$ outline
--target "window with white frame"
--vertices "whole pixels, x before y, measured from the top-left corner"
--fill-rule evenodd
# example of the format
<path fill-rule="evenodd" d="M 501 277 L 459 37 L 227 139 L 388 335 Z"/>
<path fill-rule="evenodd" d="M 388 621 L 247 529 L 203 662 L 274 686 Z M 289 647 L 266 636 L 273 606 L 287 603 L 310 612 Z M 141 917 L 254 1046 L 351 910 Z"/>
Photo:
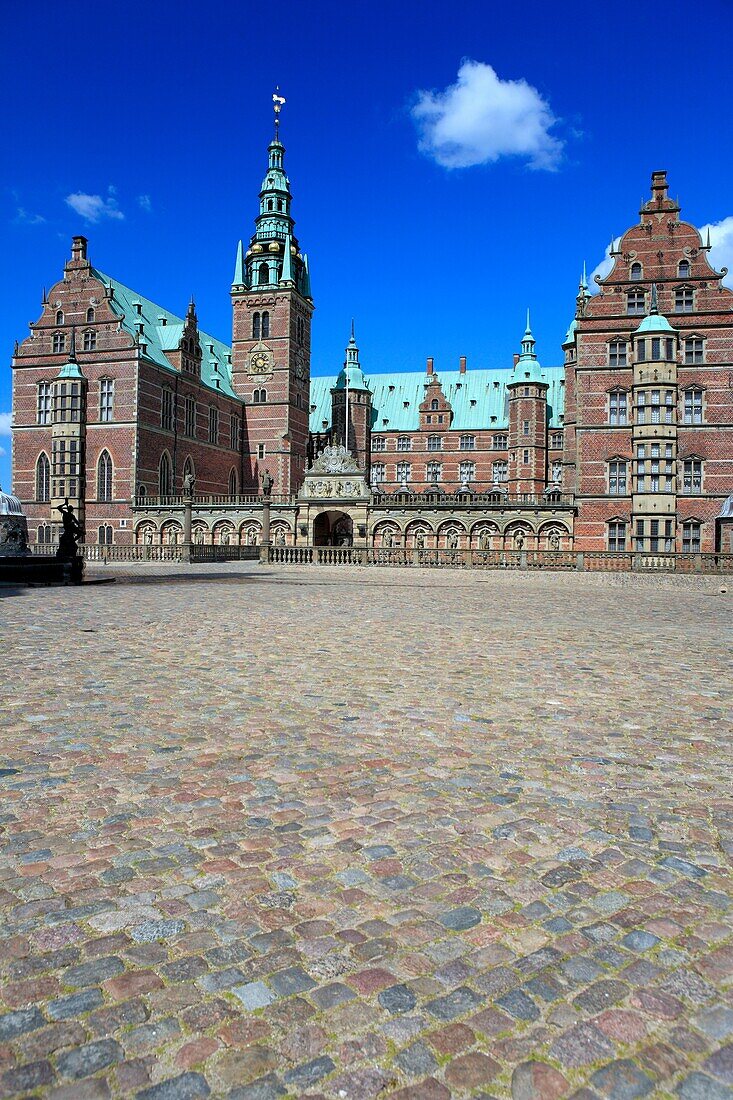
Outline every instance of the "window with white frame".
<path fill-rule="evenodd" d="M 645 308 L 645 292 L 641 289 L 632 289 L 627 292 L 627 315 L 632 316 L 644 315 L 646 311 Z"/>
<path fill-rule="evenodd" d="M 643 276 L 642 266 L 640 262 L 635 262 L 631 264 L 630 271 L 630 279 L 633 281 L 640 281 Z"/>
<path fill-rule="evenodd" d="M 172 431 L 174 424 L 174 395 L 172 390 L 167 387 L 163 387 L 161 394 L 161 427 L 165 430 Z"/>
<path fill-rule="evenodd" d="M 701 424 L 703 421 L 703 393 L 702 389 L 696 388 L 689 388 L 684 393 L 684 408 L 683 419 L 685 424 Z"/>
<path fill-rule="evenodd" d="M 98 544 L 103 545 L 111 545 L 113 542 L 113 529 L 111 525 L 107 524 L 103 524 L 98 526 Z"/>
<path fill-rule="evenodd" d="M 522 424 L 522 434 L 526 436 L 530 434 L 530 420 L 524 420 Z"/>
<path fill-rule="evenodd" d="M 684 359 L 685 365 L 703 364 L 704 360 L 704 348 L 703 339 L 699 337 L 688 337 L 684 343 Z"/>
<path fill-rule="evenodd" d="M 209 442 L 213 443 L 217 443 L 218 439 L 219 411 L 215 406 L 210 406 L 209 411 L 209 417 L 208 432 Z"/>
<path fill-rule="evenodd" d="M 499 483 L 508 482 L 508 461 L 495 461 L 492 465 L 492 472 L 493 482 L 498 484 Z"/>
<path fill-rule="evenodd" d="M 686 553 L 700 553 L 701 547 L 701 523 L 696 520 L 688 520 L 683 523 L 682 528 L 682 550 Z"/>
<path fill-rule="evenodd" d="M 610 495 L 625 495 L 627 492 L 627 464 L 625 460 L 619 459 L 611 459 L 608 465 L 608 482 Z"/>
<path fill-rule="evenodd" d="M 626 550 L 627 536 L 627 526 L 626 522 L 618 520 L 613 520 L 608 523 L 608 551 L 622 552 Z"/>
<path fill-rule="evenodd" d="M 623 366 L 627 366 L 627 345 L 625 341 L 619 340 L 612 340 L 609 344 L 609 365 L 613 367 Z"/>
<path fill-rule="evenodd" d="M 628 396 L 625 391 L 617 390 L 611 392 L 609 396 L 609 423 L 612 425 L 626 425 L 628 422 L 628 406 L 627 404 Z"/>
<path fill-rule="evenodd" d="M 680 287 L 675 290 L 675 313 L 692 313 L 694 310 L 694 290 L 690 287 Z"/>
<path fill-rule="evenodd" d="M 371 470 L 371 481 L 373 485 L 383 484 L 386 480 L 386 468 L 383 462 L 372 463 Z"/>
<path fill-rule="evenodd" d="M 373 436 L 371 443 L 371 448 L 373 452 L 385 452 L 387 448 L 387 439 L 383 436 Z"/>
<path fill-rule="evenodd" d="M 440 451 L 442 448 L 442 437 L 434 435 L 430 435 L 427 440 L 427 451 Z"/>
<path fill-rule="evenodd" d="M 60 353 L 66 351 L 66 338 L 64 333 L 55 333 L 52 337 L 52 349 L 53 353 Z"/>
<path fill-rule="evenodd" d="M 196 403 L 193 396 L 186 396 L 184 402 L 184 435 L 191 437 L 195 437 L 196 431 Z"/>
<path fill-rule="evenodd" d="M 426 464 L 426 482 L 433 483 L 439 482 L 442 478 L 442 464 L 439 462 L 433 461 Z"/>
<path fill-rule="evenodd" d="M 637 393 L 636 404 L 636 418 L 637 424 L 647 424 L 646 394 L 644 390 Z"/>
<path fill-rule="evenodd" d="M 550 439 L 550 445 L 551 449 L 563 449 L 563 434 L 556 432 L 551 434 Z"/>
<path fill-rule="evenodd" d="M 113 418 L 114 390 L 114 379 L 102 378 L 100 381 L 100 394 L 99 417 L 101 422 L 111 422 Z"/>
<path fill-rule="evenodd" d="M 462 461 L 459 465 L 459 479 L 462 484 L 469 483 L 475 481 L 476 475 L 476 464 L 471 461 Z"/>
<path fill-rule="evenodd" d="M 90 330 L 83 333 L 83 350 L 86 352 L 92 351 L 96 349 L 97 339 L 96 332 Z"/>
<path fill-rule="evenodd" d="M 678 277 L 682 279 L 689 278 L 691 270 L 689 261 L 685 260 L 681 260 L 678 265 Z"/>
<path fill-rule="evenodd" d="M 497 433 L 493 435 L 492 444 L 493 449 L 498 449 L 503 450 L 507 449 L 508 443 L 508 436 L 504 433 Z"/>
<path fill-rule="evenodd" d="M 411 464 L 403 461 L 396 464 L 396 479 L 398 483 L 405 483 L 411 480 Z"/>
<path fill-rule="evenodd" d="M 45 453 L 41 453 L 37 459 L 36 468 L 36 496 L 35 498 L 37 502 L 46 502 L 50 501 L 50 465 L 48 457 Z"/>
<path fill-rule="evenodd" d="M 691 458 L 683 461 L 683 493 L 688 494 L 700 493 L 702 489 L 703 464 L 701 459 Z"/>
<path fill-rule="evenodd" d="M 404 452 L 412 450 L 412 441 L 410 436 L 398 436 L 397 441 L 396 450 Z"/>
<path fill-rule="evenodd" d="M 266 445 L 263 443 L 259 443 L 257 446 L 257 456 L 258 460 L 264 459 L 266 455 Z"/>
<path fill-rule="evenodd" d="M 40 425 L 48 425 L 51 421 L 51 383 L 47 381 L 41 381 L 37 387 L 37 423 Z"/>
<path fill-rule="evenodd" d="M 459 450 L 474 450 L 476 447 L 476 439 L 475 435 L 465 434 L 461 434 L 459 441 Z"/>
<path fill-rule="evenodd" d="M 103 450 L 100 455 L 97 466 L 97 497 L 98 501 L 108 502 L 112 501 L 113 481 L 113 465 L 111 456 L 107 450 Z"/>

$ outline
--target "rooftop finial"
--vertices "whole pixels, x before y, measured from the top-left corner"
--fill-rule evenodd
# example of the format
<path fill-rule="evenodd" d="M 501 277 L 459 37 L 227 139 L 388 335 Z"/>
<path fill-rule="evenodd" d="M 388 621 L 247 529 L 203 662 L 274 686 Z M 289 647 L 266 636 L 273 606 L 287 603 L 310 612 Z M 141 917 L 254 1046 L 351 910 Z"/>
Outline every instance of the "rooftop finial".
<path fill-rule="evenodd" d="M 530 320 L 530 309 L 528 306 L 527 310 L 526 329 L 525 335 L 531 335 Z"/>
<path fill-rule="evenodd" d="M 580 283 L 580 289 L 586 291 L 588 288 L 586 269 L 586 263 L 584 259 L 581 278 Z"/>
<path fill-rule="evenodd" d="M 352 318 L 351 323 L 351 342 L 355 342 L 355 331 L 354 318 Z"/>
<path fill-rule="evenodd" d="M 71 333 L 70 348 L 68 358 L 68 362 L 76 362 L 77 358 L 76 353 L 76 341 L 75 326 L 72 326 Z"/>
<path fill-rule="evenodd" d="M 711 247 L 710 236 L 710 230 L 709 225 L 707 229 L 706 240 L 706 248 L 708 251 Z"/>
<path fill-rule="evenodd" d="M 651 292 L 650 315 L 658 313 L 658 298 L 657 287 L 656 283 L 652 283 Z"/>
<path fill-rule="evenodd" d="M 279 118 L 282 106 L 286 103 L 286 99 L 279 94 L 279 86 L 276 86 L 276 89 L 272 96 L 274 116 L 274 133 L 275 141 L 279 141 Z"/>

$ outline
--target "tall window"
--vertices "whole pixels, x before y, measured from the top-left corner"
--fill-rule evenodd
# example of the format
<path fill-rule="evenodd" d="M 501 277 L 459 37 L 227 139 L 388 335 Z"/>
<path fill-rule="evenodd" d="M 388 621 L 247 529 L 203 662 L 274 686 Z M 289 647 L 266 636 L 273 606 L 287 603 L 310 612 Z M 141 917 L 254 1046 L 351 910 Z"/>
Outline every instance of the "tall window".
<path fill-rule="evenodd" d="M 434 435 L 430 435 L 427 440 L 427 451 L 440 451 L 442 448 L 442 437 Z"/>
<path fill-rule="evenodd" d="M 563 433 L 553 433 L 550 437 L 550 445 L 551 449 L 562 449 L 563 445 Z"/>
<path fill-rule="evenodd" d="M 675 313 L 691 313 L 694 309 L 694 290 L 690 287 L 682 287 L 675 290 Z"/>
<path fill-rule="evenodd" d="M 97 337 L 95 331 L 86 331 L 83 335 L 83 350 L 86 352 L 91 351 L 96 349 Z"/>
<path fill-rule="evenodd" d="M 407 436 L 398 436 L 397 441 L 396 447 L 397 451 L 410 451 L 412 448 L 412 442 L 411 437 Z"/>
<path fill-rule="evenodd" d="M 699 459 L 686 459 L 683 464 L 683 493 L 688 494 L 700 493 L 702 490 L 702 461 Z"/>
<path fill-rule="evenodd" d="M 237 478 L 236 470 L 233 467 L 230 471 L 228 485 L 229 496 L 232 497 L 236 496 L 238 491 Z"/>
<path fill-rule="evenodd" d="M 174 418 L 174 395 L 172 390 L 165 386 L 162 391 L 161 404 L 161 427 L 165 430 L 172 430 Z"/>
<path fill-rule="evenodd" d="M 468 461 L 462 461 L 459 465 L 459 479 L 462 484 L 464 484 L 475 481 L 476 475 L 476 466 L 474 462 Z"/>
<path fill-rule="evenodd" d="M 92 324 L 95 320 L 95 311 L 93 307 L 88 307 L 86 315 L 86 320 L 87 324 Z"/>
<path fill-rule="evenodd" d="M 183 469 L 182 481 L 185 482 L 190 477 L 195 478 L 195 468 L 191 456 L 187 456 Z"/>
<path fill-rule="evenodd" d="M 608 525 L 608 547 L 609 551 L 622 552 L 626 550 L 627 526 L 625 522 L 621 521 L 610 521 Z"/>
<path fill-rule="evenodd" d="M 437 411 L 439 408 L 439 403 L 437 399 L 432 399 L 430 407 L 431 411 Z"/>
<path fill-rule="evenodd" d="M 476 436 L 465 434 L 460 436 L 459 445 L 459 450 L 474 450 L 476 447 Z"/>
<path fill-rule="evenodd" d="M 56 313 L 56 319 L 55 321 L 56 325 L 64 325 L 64 314 L 62 310 L 58 310 Z"/>
<path fill-rule="evenodd" d="M 42 453 L 38 458 L 36 465 L 36 502 L 48 502 L 50 499 L 50 465 L 49 460 L 46 454 Z"/>
<path fill-rule="evenodd" d="M 609 472 L 608 476 L 609 490 L 609 494 L 614 495 L 625 495 L 627 491 L 627 464 L 625 460 L 614 459 L 609 462 Z"/>
<path fill-rule="evenodd" d="M 609 398 L 609 421 L 611 425 L 624 425 L 628 423 L 627 393 L 619 390 L 611 392 Z"/>
<path fill-rule="evenodd" d="M 508 438 L 507 434 L 501 433 L 497 433 L 493 435 L 492 444 L 493 449 L 506 450 L 508 445 Z"/>
<path fill-rule="evenodd" d="M 37 423 L 40 425 L 48 425 L 51 421 L 51 383 L 46 381 L 38 383 L 37 392 Z"/>
<path fill-rule="evenodd" d="M 79 382 L 62 382 L 56 383 L 53 394 L 53 416 L 56 423 L 79 423 L 81 410 L 81 394 Z"/>
<path fill-rule="evenodd" d="M 508 482 L 508 461 L 495 461 L 492 466 L 493 482 L 497 483 Z"/>
<path fill-rule="evenodd" d="M 637 403 L 636 418 L 637 424 L 643 424 L 647 423 L 646 395 L 645 391 L 640 391 L 637 395 Z"/>
<path fill-rule="evenodd" d="M 101 422 L 109 422 L 113 420 L 114 384 L 114 380 L 104 378 L 100 380 L 100 398 L 99 417 Z"/>
<path fill-rule="evenodd" d="M 267 285 L 269 282 L 269 270 L 267 262 L 264 261 L 259 264 L 258 271 L 258 285 Z"/>
<path fill-rule="evenodd" d="M 103 450 L 99 457 L 97 468 L 97 500 L 107 502 L 112 501 L 112 489 L 113 467 L 111 456 L 107 450 Z"/>
<path fill-rule="evenodd" d="M 703 393 L 701 389 L 696 388 L 692 388 L 684 391 L 684 424 L 701 424 L 703 416 Z"/>
<path fill-rule="evenodd" d="M 254 312 L 252 319 L 252 338 L 258 340 L 260 339 L 261 331 L 261 316 L 260 312 Z"/>
<path fill-rule="evenodd" d="M 399 462 L 396 466 L 396 480 L 400 483 L 405 483 L 411 481 L 411 465 L 407 462 Z"/>
<path fill-rule="evenodd" d="M 164 497 L 171 496 L 173 491 L 173 474 L 171 461 L 167 452 L 164 452 L 161 458 L 159 468 L 159 496 Z"/>
<path fill-rule="evenodd" d="M 386 469 L 384 463 L 379 462 L 377 463 L 373 463 L 371 467 L 371 481 L 373 485 L 376 485 L 384 483 L 386 479 Z"/>
<path fill-rule="evenodd" d="M 52 463 L 53 495 L 57 497 L 76 497 L 78 493 L 80 471 L 78 442 L 74 440 L 55 439 L 52 443 Z"/>
<path fill-rule="evenodd" d="M 266 445 L 263 443 L 257 443 L 257 456 L 258 460 L 264 459 L 266 455 Z"/>
<path fill-rule="evenodd" d="M 700 553 L 701 545 L 701 522 L 694 520 L 690 520 L 683 523 L 682 534 L 682 550 L 686 553 Z"/>
<path fill-rule="evenodd" d="M 241 429 L 241 417 L 232 414 L 230 418 L 230 449 L 234 450 L 238 450 L 239 448 Z"/>
<path fill-rule="evenodd" d="M 42 524 L 37 527 L 37 543 L 47 544 L 53 542 L 53 530 L 51 525 Z"/>
<path fill-rule="evenodd" d="M 184 432 L 186 436 L 195 437 L 196 433 L 196 403 L 193 396 L 186 396 L 184 402 Z"/>
<path fill-rule="evenodd" d="M 209 442 L 216 443 L 218 438 L 219 410 L 212 405 L 209 409 L 208 430 L 208 434 Z"/>
<path fill-rule="evenodd" d="M 613 367 L 616 366 L 627 366 L 627 346 L 625 341 L 617 340 L 612 340 L 609 345 L 609 365 Z"/>
<path fill-rule="evenodd" d="M 642 278 L 642 266 L 640 262 L 635 262 L 631 264 L 630 273 L 630 279 L 633 281 L 640 281 Z"/>
<path fill-rule="evenodd" d="M 101 545 L 111 545 L 113 542 L 113 527 L 107 524 L 98 526 L 98 543 Z"/>
<path fill-rule="evenodd" d="M 699 337 L 690 337 L 685 340 L 684 349 L 684 361 L 686 365 L 703 364 L 704 358 L 703 339 Z"/>
<path fill-rule="evenodd" d="M 269 338 L 270 333 L 270 319 L 268 311 L 263 311 L 261 318 L 261 334 L 263 339 Z"/>
<path fill-rule="evenodd" d="M 646 339 L 638 339 L 636 342 L 636 358 L 637 362 L 644 362 L 646 359 Z"/>
<path fill-rule="evenodd" d="M 442 478 L 442 463 L 433 461 L 426 464 L 426 482 L 433 483 L 439 482 Z"/>
<path fill-rule="evenodd" d="M 525 419 L 522 423 L 522 434 L 526 436 L 530 434 L 530 421 Z"/>
<path fill-rule="evenodd" d="M 385 437 L 380 436 L 372 437 L 371 446 L 372 451 L 377 452 L 384 452 L 387 448 L 387 441 Z"/>
<path fill-rule="evenodd" d="M 645 312 L 645 292 L 641 289 L 632 289 L 627 292 L 627 315 L 632 316 L 643 315 Z"/>
<path fill-rule="evenodd" d="M 66 351 L 66 338 L 64 333 L 54 333 L 52 337 L 52 349 L 53 353 L 60 353 Z"/>
<path fill-rule="evenodd" d="M 684 279 L 689 278 L 690 274 L 690 263 L 686 260 L 681 260 L 678 266 L 678 274 L 679 278 Z"/>

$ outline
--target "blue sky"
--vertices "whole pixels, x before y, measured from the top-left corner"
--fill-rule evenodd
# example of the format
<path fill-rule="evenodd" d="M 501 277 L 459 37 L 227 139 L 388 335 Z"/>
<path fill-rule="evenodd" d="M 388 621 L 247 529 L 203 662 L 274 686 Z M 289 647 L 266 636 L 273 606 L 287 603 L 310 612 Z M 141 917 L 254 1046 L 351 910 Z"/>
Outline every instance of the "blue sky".
<path fill-rule="evenodd" d="M 733 268 L 732 153 L 728 136 L 732 70 L 715 45 L 730 38 L 733 8 L 727 0 L 656 3 L 492 5 L 480 0 L 387 3 L 382 0 L 187 3 L 183 0 L 91 6 L 82 0 L 37 0 L 8 9 L 0 50 L 4 163 L 0 208 L 3 241 L 0 398 L 0 483 L 9 484 L 10 356 L 40 312 L 41 289 L 60 278 L 72 233 L 89 236 L 91 262 L 167 308 L 182 312 L 193 292 L 201 326 L 227 342 L 231 332 L 229 293 L 237 239 L 251 235 L 271 129 L 271 94 L 277 84 L 286 98 L 282 127 L 300 242 L 310 256 L 314 295 L 313 374 L 338 371 L 353 315 L 365 373 L 421 367 L 433 355 L 438 369 L 455 368 L 461 354 L 475 367 L 510 365 L 529 304 L 540 358 L 546 365 L 561 363 L 560 342 L 571 318 L 581 265 L 601 263 L 608 241 L 634 221 L 652 171 L 663 167 L 689 221 L 714 225 L 715 259 Z"/>

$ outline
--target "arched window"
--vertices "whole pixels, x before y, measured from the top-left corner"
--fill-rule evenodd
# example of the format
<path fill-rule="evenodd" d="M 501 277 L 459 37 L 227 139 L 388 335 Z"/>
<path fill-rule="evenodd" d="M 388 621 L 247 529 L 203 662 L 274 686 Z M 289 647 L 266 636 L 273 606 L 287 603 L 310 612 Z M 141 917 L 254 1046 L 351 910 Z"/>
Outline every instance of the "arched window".
<path fill-rule="evenodd" d="M 686 260 L 681 260 L 678 266 L 678 274 L 679 278 L 684 279 L 689 278 L 690 274 L 690 263 Z"/>
<path fill-rule="evenodd" d="M 37 529 L 37 542 L 43 544 L 50 544 L 53 540 L 52 526 L 47 524 L 40 524 Z"/>
<path fill-rule="evenodd" d="M 254 390 L 253 395 L 253 403 L 266 403 L 267 399 L 267 393 L 266 389 L 262 388 Z"/>
<path fill-rule="evenodd" d="M 252 319 L 252 339 L 260 339 L 261 331 L 261 316 L 259 312 L 254 312 Z"/>
<path fill-rule="evenodd" d="M 113 542 L 113 529 L 111 525 L 107 524 L 103 524 L 98 527 L 98 545 L 111 545 Z"/>
<path fill-rule="evenodd" d="M 193 461 L 191 456 L 188 456 L 185 461 L 183 469 L 183 481 L 185 482 L 186 478 L 190 476 L 195 478 L 195 469 Z"/>
<path fill-rule="evenodd" d="M 36 465 L 36 502 L 48 502 L 50 499 L 50 463 L 47 454 L 43 453 L 39 455 Z"/>
<path fill-rule="evenodd" d="M 56 322 L 55 320 L 56 325 L 64 325 L 64 314 L 62 310 L 57 310 L 56 315 Z"/>
<path fill-rule="evenodd" d="M 95 322 L 95 311 L 93 307 L 88 307 L 86 315 L 86 321 L 88 324 Z"/>
<path fill-rule="evenodd" d="M 112 501 L 112 489 L 113 467 L 111 456 L 107 450 L 103 450 L 99 457 L 97 468 L 97 500 L 107 502 Z"/>
<path fill-rule="evenodd" d="M 265 339 L 269 337 L 270 333 L 270 320 L 268 311 L 263 311 L 261 319 L 261 330 L 262 338 Z"/>
<path fill-rule="evenodd" d="M 167 451 L 162 454 L 159 466 L 159 496 L 164 497 L 172 495 L 172 487 L 173 477 L 171 460 Z"/>
<path fill-rule="evenodd" d="M 437 411 L 439 407 L 439 403 L 437 399 L 432 399 L 430 407 L 432 412 L 433 411 Z"/>
<path fill-rule="evenodd" d="M 269 268 L 267 262 L 264 261 L 259 264 L 258 271 L 258 285 L 267 285 L 269 282 Z"/>
<path fill-rule="evenodd" d="M 633 281 L 640 281 L 643 275 L 641 263 L 635 262 L 631 265 L 630 272 L 630 279 Z"/>
<path fill-rule="evenodd" d="M 229 496 L 233 497 L 237 495 L 238 488 L 237 483 L 237 476 L 236 471 L 233 467 L 230 472 L 228 486 Z"/>
<path fill-rule="evenodd" d="M 277 208 L 279 212 L 283 211 L 283 200 L 278 198 L 277 203 Z"/>
<path fill-rule="evenodd" d="M 273 209 L 273 201 L 272 199 L 268 199 L 267 203 L 267 207 L 268 211 L 272 211 Z"/>

